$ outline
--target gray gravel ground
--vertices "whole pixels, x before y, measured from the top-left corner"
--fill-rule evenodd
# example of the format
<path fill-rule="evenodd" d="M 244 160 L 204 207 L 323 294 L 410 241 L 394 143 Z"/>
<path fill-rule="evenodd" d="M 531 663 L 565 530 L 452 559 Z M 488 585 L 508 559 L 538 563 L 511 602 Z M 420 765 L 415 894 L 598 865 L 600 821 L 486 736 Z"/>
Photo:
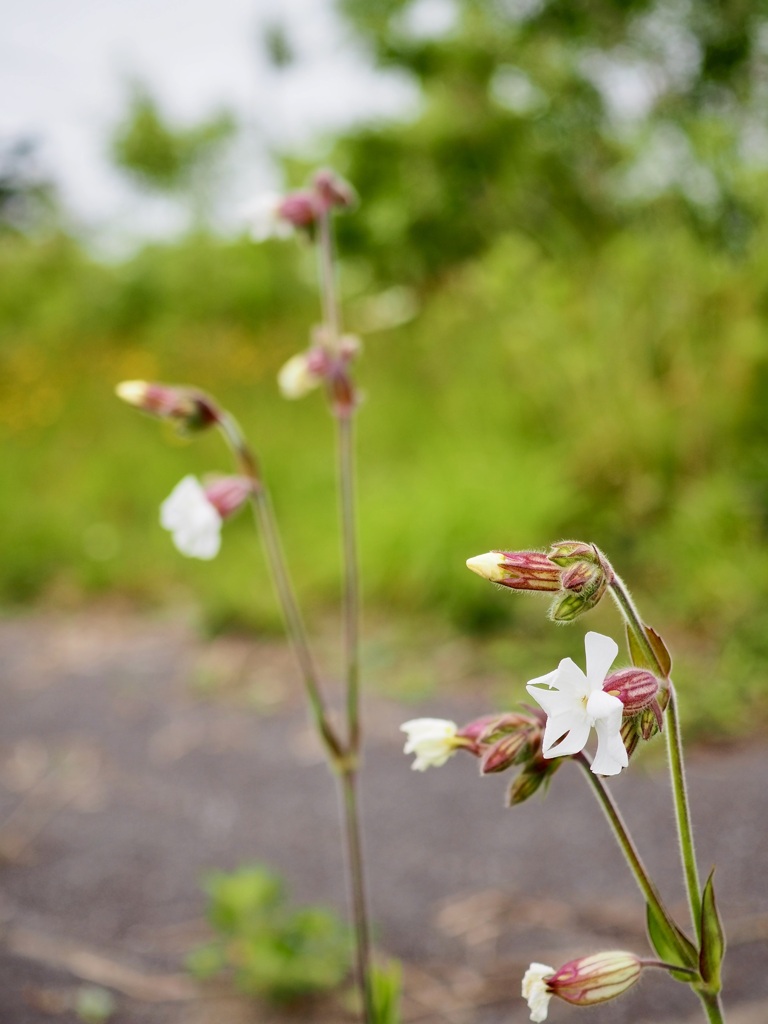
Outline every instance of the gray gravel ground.
<path fill-rule="evenodd" d="M 75 1003 L 89 983 L 110 991 L 115 1001 L 114 1024 L 198 1024 L 350 1019 L 337 1007 L 304 1007 L 288 1016 L 236 999 L 220 987 L 201 990 L 183 974 L 184 955 L 205 937 L 202 872 L 258 860 L 282 872 L 296 900 L 345 906 L 334 789 L 293 688 L 293 663 L 281 647 L 222 640 L 205 649 L 183 625 L 102 613 L 69 617 L 21 617 L 0 622 L 0 928 L 0 1024 L 76 1023 Z M 372 696 L 365 706 L 368 746 L 363 782 L 370 887 L 379 948 L 405 961 L 405 1021 L 427 1024 L 522 1024 L 528 1015 L 518 994 L 520 974 L 531 959 L 555 964 L 599 949 L 627 947 L 646 954 L 642 904 L 594 800 L 575 768 L 560 771 L 548 795 L 509 812 L 502 807 L 506 778 L 479 779 L 474 762 L 458 756 L 441 769 L 415 774 L 402 754 L 401 720 L 421 713 L 464 720 L 490 709 L 481 692 L 436 696 L 420 709 Z M 762 742 L 724 750 L 697 750 L 689 758 L 689 777 L 702 871 L 717 863 L 717 890 L 730 938 L 724 996 L 731 1024 L 768 1024 L 768 771 Z M 611 785 L 668 900 L 685 914 L 668 783 L 651 751 Z M 685 987 L 656 971 L 624 999 L 587 1011 L 553 1004 L 550 1021 L 637 1024 L 699 1021 L 698 1003 Z"/>

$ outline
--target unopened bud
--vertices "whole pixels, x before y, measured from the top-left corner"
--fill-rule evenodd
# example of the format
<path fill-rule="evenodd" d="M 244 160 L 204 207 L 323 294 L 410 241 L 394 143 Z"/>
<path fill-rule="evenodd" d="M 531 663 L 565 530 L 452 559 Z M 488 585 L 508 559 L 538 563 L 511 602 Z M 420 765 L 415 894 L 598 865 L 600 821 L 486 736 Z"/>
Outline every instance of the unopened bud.
<path fill-rule="evenodd" d="M 213 401 L 207 395 L 192 388 L 134 380 L 122 382 L 116 386 L 116 393 L 122 400 L 148 414 L 173 421 L 182 429 L 190 431 L 202 430 L 220 421 L 221 413 Z"/>
<path fill-rule="evenodd" d="M 228 518 L 235 514 L 246 502 L 254 491 L 254 485 L 252 481 L 245 477 L 236 476 L 218 477 L 204 486 L 205 497 L 216 510 L 222 519 Z"/>
<path fill-rule="evenodd" d="M 298 191 L 286 194 L 277 206 L 276 214 L 279 219 L 295 228 L 309 228 L 316 222 L 319 210 L 315 196 L 310 191 Z"/>
<path fill-rule="evenodd" d="M 560 576 L 560 569 L 549 560 L 545 554 L 533 551 L 511 552 L 496 550 L 468 559 L 466 565 L 472 571 L 490 581 L 499 583 L 512 589 L 545 592 L 556 592 L 561 589 Z"/>
<path fill-rule="evenodd" d="M 620 996 L 638 981 L 643 966 L 642 961 L 631 952 L 619 951 L 608 951 L 580 958 L 567 963 L 552 975 L 543 979 L 548 992 L 574 1005 L 587 1006 L 604 1002 Z"/>
<path fill-rule="evenodd" d="M 317 171 L 313 178 L 314 188 L 320 200 L 327 207 L 349 208 L 356 205 L 358 200 L 357 194 L 352 185 L 331 169 L 324 168 Z"/>
<path fill-rule="evenodd" d="M 595 565 L 605 565 L 605 559 L 595 545 L 586 542 L 565 540 L 553 544 L 547 554 L 550 560 L 563 568 L 578 562 L 586 562 Z"/>
<path fill-rule="evenodd" d="M 524 759 L 530 748 L 528 733 L 522 730 L 518 732 L 506 735 L 488 748 L 482 758 L 480 768 L 482 774 L 498 773 L 506 770 Z"/>
<path fill-rule="evenodd" d="M 603 684 L 603 691 L 618 697 L 624 706 L 624 714 L 631 716 L 651 707 L 655 703 L 660 686 L 660 682 L 654 674 L 644 669 L 632 667 L 612 672 L 605 680 Z"/>

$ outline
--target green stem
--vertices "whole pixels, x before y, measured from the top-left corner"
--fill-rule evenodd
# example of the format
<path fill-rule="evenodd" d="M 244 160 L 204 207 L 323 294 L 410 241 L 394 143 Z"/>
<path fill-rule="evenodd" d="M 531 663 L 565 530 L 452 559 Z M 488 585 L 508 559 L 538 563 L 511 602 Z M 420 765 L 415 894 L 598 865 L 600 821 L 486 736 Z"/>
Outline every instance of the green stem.
<path fill-rule="evenodd" d="M 319 216 L 318 235 L 318 249 L 320 292 L 324 322 L 330 333 L 333 346 L 337 348 L 341 329 L 341 322 L 340 311 L 336 293 L 334 270 L 334 255 L 333 238 L 331 224 L 331 212 L 326 210 Z"/>
<path fill-rule="evenodd" d="M 298 661 L 304 685 L 318 732 L 333 763 L 339 763 L 344 757 L 342 745 L 329 721 L 318 672 L 288 570 L 269 494 L 260 477 L 256 458 L 248 445 L 236 420 L 227 413 L 222 413 L 218 425 L 237 463 L 240 472 L 250 480 L 252 485 L 251 498 L 255 517 L 284 619 L 286 630 Z"/>
<path fill-rule="evenodd" d="M 374 1012 L 372 982 L 370 930 L 364 876 L 364 863 L 357 792 L 357 774 L 352 764 L 347 764 L 341 773 L 340 780 L 344 811 L 343 817 L 347 851 L 347 861 L 350 895 L 356 942 L 356 956 L 357 980 L 363 1003 L 363 1013 L 365 1024 L 374 1024 Z"/>
<path fill-rule="evenodd" d="M 344 568 L 344 643 L 346 674 L 347 698 L 348 740 L 350 753 L 354 756 L 359 751 L 360 741 L 359 694 L 360 674 L 360 608 L 359 575 L 355 513 L 354 478 L 354 445 L 352 416 L 339 416 L 337 420 L 339 497 Z"/>
<path fill-rule="evenodd" d="M 648 872 L 630 835 L 619 810 L 610 793 L 600 777 L 592 772 L 589 760 L 582 752 L 573 757 L 583 768 L 597 798 L 612 828 L 627 862 L 646 901 L 653 907 L 657 914 L 668 922 L 672 931 L 676 933 L 676 926 Z M 681 949 L 681 955 L 685 956 L 685 951 Z"/>
<path fill-rule="evenodd" d="M 646 629 L 623 581 L 611 570 L 610 591 L 634 636 L 658 674 L 665 682 L 669 691 L 669 699 L 666 711 L 667 726 L 665 730 L 678 833 L 689 905 L 695 933 L 701 941 L 701 889 L 695 853 L 692 823 L 685 774 L 681 734 L 674 686 L 649 639 Z"/>
<path fill-rule="evenodd" d="M 709 1024 L 724 1024 L 725 1021 L 724 1012 L 720 995 L 716 993 L 710 993 L 698 991 L 697 993 L 703 1005 Z"/>

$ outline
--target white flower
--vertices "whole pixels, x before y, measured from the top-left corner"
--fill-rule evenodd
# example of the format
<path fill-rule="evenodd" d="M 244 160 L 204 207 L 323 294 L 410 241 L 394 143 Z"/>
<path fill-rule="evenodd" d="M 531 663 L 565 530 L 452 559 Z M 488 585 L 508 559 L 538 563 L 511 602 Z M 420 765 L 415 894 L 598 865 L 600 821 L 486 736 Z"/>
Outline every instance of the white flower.
<path fill-rule="evenodd" d="M 262 242 L 272 238 L 289 238 L 293 231 L 292 224 L 280 215 L 282 205 L 284 197 L 278 193 L 268 192 L 255 197 L 243 210 L 244 216 L 250 227 L 251 235 L 255 242 Z"/>
<path fill-rule="evenodd" d="M 530 681 L 527 685 L 528 693 L 541 705 L 548 717 L 543 739 L 542 752 L 545 758 L 572 755 L 582 750 L 588 741 L 592 726 L 597 731 L 597 751 L 590 769 L 597 775 L 617 775 L 628 763 L 628 757 L 620 733 L 623 710 L 623 705 L 619 698 L 605 692 L 601 687 L 618 652 L 618 645 L 610 638 L 594 632 L 587 632 L 585 639 L 587 675 L 569 658 L 563 659 L 555 671 Z"/>
<path fill-rule="evenodd" d="M 555 974 L 554 968 L 534 961 L 525 974 L 522 981 L 522 997 L 527 1000 L 530 1011 L 530 1020 L 538 1024 L 546 1020 L 548 1012 L 548 1007 L 552 994 L 548 989 L 544 979 Z"/>
<path fill-rule="evenodd" d="M 291 358 L 283 365 L 278 374 L 278 385 L 283 397 L 290 399 L 297 399 L 302 397 L 318 386 L 324 378 L 313 367 L 312 362 L 306 353 L 299 353 Z"/>
<path fill-rule="evenodd" d="M 172 533 L 173 542 L 180 552 L 186 556 L 209 560 L 215 557 L 220 549 L 222 517 L 206 496 L 204 489 L 194 476 L 189 475 L 182 479 L 169 496 L 161 505 L 160 514 L 161 525 Z"/>
<path fill-rule="evenodd" d="M 400 727 L 408 736 L 403 752 L 407 754 L 416 753 L 416 758 L 412 766 L 413 770 L 423 771 L 432 766 L 438 767 L 446 763 L 461 743 L 456 740 L 457 726 L 454 722 L 440 719 L 423 718 L 408 721 Z"/>

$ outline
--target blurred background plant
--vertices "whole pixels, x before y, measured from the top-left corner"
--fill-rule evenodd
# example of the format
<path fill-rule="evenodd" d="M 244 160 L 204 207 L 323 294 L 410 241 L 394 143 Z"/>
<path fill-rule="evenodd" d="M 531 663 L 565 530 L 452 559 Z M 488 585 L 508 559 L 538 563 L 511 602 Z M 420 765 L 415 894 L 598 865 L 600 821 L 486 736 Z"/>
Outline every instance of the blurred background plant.
<path fill-rule="evenodd" d="M 246 995 L 260 997 L 276 1003 L 290 1003 L 307 996 L 325 993 L 338 989 L 350 973 L 351 939 L 347 928 L 332 912 L 320 907 L 308 906 L 295 909 L 289 906 L 282 879 L 261 865 L 245 865 L 232 872 L 213 872 L 204 883 L 209 897 L 208 918 L 217 935 L 212 942 L 195 950 L 188 958 L 188 968 L 200 979 L 209 979 L 223 972 L 232 973 L 236 987 Z"/>
<path fill-rule="evenodd" d="M 688 720 L 710 734 L 747 731 L 768 722 L 768 693 L 764 684 L 768 451 L 765 410 L 768 401 L 766 176 L 768 140 L 758 114 L 765 99 L 766 4 L 603 0 L 598 4 L 344 0 L 337 5 L 351 38 L 380 69 L 397 70 L 416 86 L 421 101 L 411 117 L 351 127 L 326 143 L 325 155 L 359 187 L 361 211 L 341 225 L 341 279 L 351 329 L 366 335 L 363 376 L 372 395 L 359 420 L 361 542 L 369 620 L 385 620 L 422 651 L 458 631 L 473 645 L 474 669 L 536 674 L 551 640 L 526 602 L 500 601 L 466 577 L 465 556 L 492 547 L 526 548 L 569 534 L 588 537 L 610 552 L 682 657 L 678 677 Z M 186 230 L 114 260 L 99 258 L 56 203 L 50 179 L 15 141 L 0 156 L 0 424 L 5 463 L 0 499 L 5 538 L 0 597 L 6 605 L 34 602 L 67 606 L 117 593 L 144 607 L 201 601 L 206 627 L 270 631 L 279 625 L 271 594 L 248 587 L 256 573 L 247 524 L 234 522 L 217 563 L 199 567 L 177 559 L 152 511 L 178 478 L 180 455 L 113 407 L 113 383 L 134 378 L 200 381 L 236 414 L 263 454 L 291 560 L 322 630 L 322 607 L 336 601 L 338 586 L 332 475 L 317 453 L 329 447 L 311 398 L 288 411 L 276 394 L 275 372 L 302 345 L 314 308 L 311 254 L 299 246 L 257 246 L 220 228 L 215 212 L 239 129 L 227 112 L 178 125 L 146 85 L 135 85 L 109 144 L 115 162 L 140 188 L 169 192 L 186 211 Z M 263 39 L 277 73 L 288 73 L 295 59 L 289 34 L 277 23 Z M 307 139 L 307 151 L 276 154 L 288 185 L 299 185 L 319 146 Z M 191 473 L 211 462 L 205 437 L 181 456 Z"/>

